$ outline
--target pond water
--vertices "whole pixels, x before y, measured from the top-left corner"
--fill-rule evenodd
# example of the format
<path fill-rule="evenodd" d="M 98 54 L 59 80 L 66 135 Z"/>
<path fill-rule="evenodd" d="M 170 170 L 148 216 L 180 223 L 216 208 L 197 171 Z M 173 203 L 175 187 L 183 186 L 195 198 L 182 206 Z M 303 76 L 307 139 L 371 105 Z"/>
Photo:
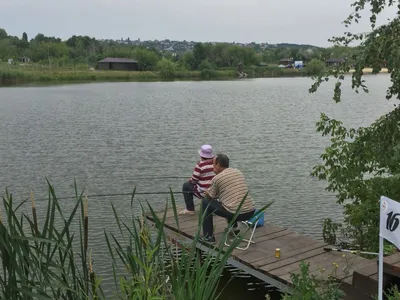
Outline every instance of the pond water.
<path fill-rule="evenodd" d="M 39 210 L 47 203 L 40 200 L 47 197 L 46 177 L 52 182 L 59 197 L 74 196 L 73 182 L 76 178 L 79 189 L 84 188 L 88 195 L 130 193 L 136 185 L 137 200 L 148 200 L 155 209 L 161 209 L 170 186 L 174 192 L 180 192 L 182 183 L 190 176 L 197 158 L 197 150 L 201 144 L 210 143 L 217 152 L 223 152 L 230 157 L 232 167 L 242 170 L 248 182 L 251 194 L 259 206 L 270 200 L 276 201 L 266 214 L 266 221 L 321 239 L 321 225 L 324 218 L 341 219 L 341 209 L 335 202 L 335 196 L 325 191 L 326 183 L 310 177 L 312 167 L 320 162 L 319 157 L 329 140 L 316 133 L 315 126 L 321 112 L 341 120 L 348 126 L 365 126 L 393 108 L 394 101 L 387 101 L 384 97 L 389 81 L 389 75 L 367 76 L 370 94 L 351 92 L 349 81 L 344 85 L 343 102 L 339 104 L 332 102 L 333 83 L 326 84 L 315 94 L 307 93 L 312 81 L 306 78 L 253 79 L 232 81 L 221 81 L 125 83 L 99 83 L 75 85 L 0 88 L 0 189 L 5 192 L 6 186 L 16 199 L 25 199 L 33 189 Z M 103 229 L 113 231 L 115 224 L 110 204 L 112 200 L 120 214 L 130 214 L 130 196 L 104 197 L 90 196 L 89 201 L 90 228 L 89 246 L 97 263 L 98 272 L 107 279 L 110 267 L 104 242 Z M 61 205 L 67 209 L 72 207 L 71 201 L 65 200 Z M 135 202 L 133 214 L 140 212 L 139 205 Z M 148 192 L 160 192 L 163 194 L 141 195 Z M 176 194 L 177 201 L 183 201 L 182 195 Z"/>

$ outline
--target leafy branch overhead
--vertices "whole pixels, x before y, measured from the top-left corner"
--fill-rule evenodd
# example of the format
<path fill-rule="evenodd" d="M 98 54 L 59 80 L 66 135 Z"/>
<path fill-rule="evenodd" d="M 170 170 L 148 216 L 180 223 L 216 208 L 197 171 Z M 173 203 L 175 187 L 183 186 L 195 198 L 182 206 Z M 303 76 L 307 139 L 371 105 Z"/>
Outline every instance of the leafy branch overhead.
<path fill-rule="evenodd" d="M 317 131 L 324 136 L 330 136 L 330 144 L 321 156 L 322 163 L 314 167 L 312 175 L 328 182 L 327 190 L 335 193 L 339 204 L 344 206 L 344 223 L 341 227 L 341 234 L 352 247 L 374 250 L 378 250 L 379 196 L 384 195 L 400 201 L 400 108 L 396 103 L 392 111 L 380 117 L 368 127 L 353 128 L 347 129 L 341 121 L 329 118 L 326 114 L 322 113 L 321 118 L 317 125 Z M 360 47 L 336 68 L 316 77 L 310 91 L 315 93 L 321 84 L 332 78 L 336 79 L 334 90 L 334 102 L 340 102 L 342 82 L 350 77 L 342 75 L 351 68 L 355 70 L 351 77 L 352 87 L 357 93 L 361 89 L 368 93 L 368 89 L 363 78 L 363 68 L 373 68 L 373 74 L 377 74 L 383 65 L 388 68 L 390 75 L 390 81 L 388 91 L 381 98 L 392 99 L 400 99 L 400 70 L 399 66 L 400 50 L 400 21 L 398 17 L 379 27 L 376 24 L 377 17 L 384 9 L 390 6 L 397 6 L 400 15 L 400 1 L 370 0 L 363 0 L 353 3 L 354 12 L 344 21 L 346 28 L 359 21 L 363 10 L 370 8 L 370 16 L 371 32 L 358 34 L 347 32 L 341 37 L 335 37 L 330 40 L 337 46 L 347 47 L 353 42 L 360 42 Z M 324 226 L 336 231 L 340 226 Z M 329 233 L 323 232 L 327 236 L 337 236 L 334 232 Z"/>
<path fill-rule="evenodd" d="M 341 91 L 341 82 L 346 78 L 341 74 L 348 73 L 351 69 L 355 69 L 352 75 L 352 88 L 357 92 L 361 89 L 368 92 L 365 82 L 362 78 L 363 74 L 363 69 L 367 67 L 372 68 L 372 73 L 377 75 L 383 66 L 387 67 L 391 78 L 391 85 L 387 91 L 386 98 L 390 99 L 395 96 L 399 100 L 400 82 L 400 19 L 397 17 L 382 26 L 378 27 L 376 25 L 377 16 L 386 8 L 397 5 L 398 9 L 397 15 L 400 15 L 400 6 L 399 1 L 389 0 L 361 0 L 353 3 L 354 11 L 344 22 L 345 26 L 350 27 L 353 23 L 358 23 L 361 17 L 361 11 L 370 6 L 370 19 L 371 31 L 367 33 L 359 33 L 345 32 L 343 36 L 333 38 L 329 40 L 337 47 L 347 47 L 355 42 L 361 44 L 345 60 L 336 68 L 318 76 L 310 91 L 314 93 L 324 81 L 328 81 L 331 76 L 337 80 L 334 93 L 334 100 L 340 103 Z"/>

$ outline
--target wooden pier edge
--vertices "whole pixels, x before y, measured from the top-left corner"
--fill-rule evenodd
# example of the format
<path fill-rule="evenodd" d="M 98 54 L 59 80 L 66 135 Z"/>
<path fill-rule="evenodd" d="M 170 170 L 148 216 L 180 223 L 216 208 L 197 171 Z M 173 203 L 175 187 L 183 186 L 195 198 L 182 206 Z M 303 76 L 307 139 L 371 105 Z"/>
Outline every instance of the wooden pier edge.
<path fill-rule="evenodd" d="M 266 223 L 263 227 L 257 228 L 255 234 L 256 244 L 252 244 L 247 251 L 234 250 L 227 263 L 277 288 L 284 293 L 290 293 L 292 284 L 290 277 L 290 273 L 298 273 L 300 269 L 300 261 L 310 263 L 310 273 L 320 275 L 321 269 L 325 269 L 328 275 L 333 269 L 335 264 L 342 265 L 349 260 L 353 261 L 348 274 L 337 268 L 337 277 L 341 284 L 341 288 L 346 294 L 345 300 L 366 300 L 373 299 L 377 292 L 377 265 L 376 260 L 369 260 L 353 254 L 332 251 L 328 252 L 323 249 L 330 245 L 314 240 L 309 237 L 275 225 Z M 198 228 L 198 215 L 179 215 L 179 230 L 172 210 L 168 210 L 164 226 L 164 231 L 172 243 L 180 247 L 190 247 L 193 243 L 194 236 Z M 215 235 L 218 243 L 226 226 L 226 220 L 215 216 L 214 220 L 215 228 Z M 388 260 L 385 266 L 387 270 L 400 273 L 400 253 L 395 258 Z M 208 254 L 215 256 L 219 253 L 208 245 L 198 242 L 195 247 Z M 275 248 L 280 248 L 283 256 L 279 259 L 275 258 L 274 253 Z M 146 219 L 151 222 L 155 222 L 152 214 L 145 214 Z M 159 212 L 156 217 L 162 219 L 164 212 Z"/>
<path fill-rule="evenodd" d="M 227 264 L 228 264 L 241 270 L 263 281 L 277 288 L 281 291 L 285 293 L 290 293 L 290 286 L 279 280 L 269 277 L 263 273 L 250 267 L 231 257 L 227 260 Z M 169 238 L 170 242 L 179 247 L 188 247 L 193 244 L 193 240 L 181 234 L 174 230 L 167 228 L 163 229 Z M 196 248 L 206 253 L 215 257 L 218 256 L 218 251 L 217 251 L 202 243 L 196 243 Z"/>

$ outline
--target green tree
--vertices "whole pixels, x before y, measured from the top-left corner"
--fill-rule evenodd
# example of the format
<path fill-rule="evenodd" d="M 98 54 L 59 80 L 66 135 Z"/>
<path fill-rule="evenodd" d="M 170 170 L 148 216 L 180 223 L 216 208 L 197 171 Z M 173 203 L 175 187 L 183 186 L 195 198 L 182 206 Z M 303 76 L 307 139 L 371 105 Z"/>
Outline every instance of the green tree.
<path fill-rule="evenodd" d="M 275 63 L 279 60 L 276 55 L 275 51 L 268 49 L 262 53 L 262 61 L 268 63 Z"/>
<path fill-rule="evenodd" d="M 2 60 L 6 60 L 10 58 L 16 58 L 16 47 L 15 47 L 10 39 L 0 39 L 0 59 Z"/>
<path fill-rule="evenodd" d="M 278 48 L 276 49 L 275 50 L 275 55 L 277 59 L 278 62 L 280 59 L 289 58 L 291 57 L 291 52 L 289 48 Z"/>
<path fill-rule="evenodd" d="M 255 65 L 261 60 L 259 56 L 257 56 L 255 51 L 254 50 L 254 49 L 244 47 L 236 46 L 235 45 L 229 47 L 228 51 L 231 61 L 231 66 L 236 66 L 237 68 L 238 64 L 242 64 L 245 66 Z"/>
<path fill-rule="evenodd" d="M 176 68 L 176 64 L 169 60 L 164 57 L 159 61 L 157 65 L 157 69 L 158 69 L 162 78 L 166 79 L 173 78 Z"/>
<path fill-rule="evenodd" d="M 22 39 L 23 41 L 28 42 L 28 37 L 26 32 L 23 32 Z"/>
<path fill-rule="evenodd" d="M 127 58 L 134 57 L 134 51 L 131 47 L 121 46 L 111 43 L 107 43 L 109 44 L 104 45 L 102 53 L 103 58 L 104 57 L 116 57 Z"/>
<path fill-rule="evenodd" d="M 60 38 L 52 37 L 48 37 L 41 33 L 38 33 L 33 40 L 34 43 L 49 42 L 59 43 L 62 42 Z"/>
<path fill-rule="evenodd" d="M 6 31 L 5 30 L 5 29 L 0 28 L 0 40 L 5 39 L 9 36 L 8 35 Z"/>
<path fill-rule="evenodd" d="M 135 49 L 133 53 L 133 57 L 138 61 L 139 70 L 142 71 L 150 71 L 155 70 L 159 61 L 159 58 L 157 54 L 153 51 L 140 47 Z"/>
<path fill-rule="evenodd" d="M 224 67 L 228 67 L 232 66 L 232 63 L 231 58 L 229 54 L 229 45 L 225 43 L 219 43 L 212 47 L 211 52 L 209 55 L 209 60 L 213 62 L 216 66 L 220 68 Z"/>
<path fill-rule="evenodd" d="M 353 246 L 374 251 L 378 250 L 379 206 L 379 196 L 384 195 L 396 200 L 400 201 L 400 125 L 400 106 L 396 105 L 391 112 L 382 116 L 370 126 L 357 128 L 346 128 L 341 121 L 329 118 L 326 114 L 321 114 L 321 118 L 317 125 L 317 131 L 324 136 L 330 136 L 331 144 L 321 156 L 323 162 L 314 168 L 313 175 L 320 179 L 328 181 L 328 190 L 336 193 L 338 203 L 343 204 L 345 219 L 341 230 L 343 235 L 349 239 Z M 317 77 L 309 92 L 315 92 L 321 84 L 332 77 L 336 79 L 333 98 L 335 102 L 341 102 L 341 84 L 345 78 L 342 74 L 349 71 L 354 66 L 355 72 L 351 75 L 352 87 L 357 92 L 361 89 L 368 93 L 368 89 L 363 79 L 363 68 L 372 66 L 374 75 L 381 70 L 381 66 L 386 62 L 390 73 L 391 83 L 385 95 L 387 99 L 395 98 L 399 99 L 400 85 L 399 37 L 400 27 L 400 19 L 396 18 L 384 26 L 376 27 L 376 16 L 388 6 L 397 6 L 400 14 L 399 1 L 383 0 L 361 0 L 353 3 L 354 11 L 345 21 L 346 27 L 350 26 L 361 18 L 361 13 L 367 6 L 372 7 L 370 15 L 371 32 L 360 34 L 348 33 L 344 36 L 331 39 L 337 47 L 348 47 L 353 41 L 361 41 L 361 46 L 351 50 L 347 61 L 337 68 Z"/>
<path fill-rule="evenodd" d="M 306 66 L 306 71 L 308 75 L 318 75 L 324 72 L 325 68 L 325 63 L 322 61 L 318 59 L 312 59 Z"/>
<path fill-rule="evenodd" d="M 49 58 L 49 57 L 55 59 L 60 58 L 64 56 L 68 56 L 70 50 L 65 43 L 64 43 L 41 42 L 41 43 L 31 46 L 29 53 L 29 55 L 33 61 L 44 61 L 47 65 Z"/>
<path fill-rule="evenodd" d="M 205 69 L 210 70 L 214 69 L 213 68 L 211 64 L 208 60 L 209 59 L 204 59 L 206 60 L 203 60 L 200 64 L 198 68 L 200 69 L 198 70 L 203 70 Z"/>
<path fill-rule="evenodd" d="M 182 56 L 181 60 L 181 64 L 182 64 L 184 68 L 191 70 L 195 70 L 196 66 L 196 64 L 193 53 L 192 51 L 186 51 Z"/>
<path fill-rule="evenodd" d="M 207 48 L 204 44 L 200 43 L 196 43 L 193 49 L 194 65 L 194 69 L 197 69 L 200 63 L 207 58 L 208 54 Z"/>

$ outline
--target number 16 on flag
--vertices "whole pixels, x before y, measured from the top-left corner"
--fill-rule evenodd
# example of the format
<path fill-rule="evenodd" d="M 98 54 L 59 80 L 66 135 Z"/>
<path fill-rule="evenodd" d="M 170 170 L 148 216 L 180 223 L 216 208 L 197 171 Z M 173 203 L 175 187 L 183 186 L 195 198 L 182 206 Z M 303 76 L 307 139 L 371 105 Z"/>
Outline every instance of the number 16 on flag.
<path fill-rule="evenodd" d="M 383 299 L 383 260 L 383 251 L 384 246 L 383 239 L 385 239 L 397 246 L 397 248 L 400 248 L 400 230 L 399 226 L 400 222 L 400 203 L 384 196 L 381 196 L 380 201 L 380 212 L 379 251 L 379 279 L 378 294 L 379 300 Z"/>

